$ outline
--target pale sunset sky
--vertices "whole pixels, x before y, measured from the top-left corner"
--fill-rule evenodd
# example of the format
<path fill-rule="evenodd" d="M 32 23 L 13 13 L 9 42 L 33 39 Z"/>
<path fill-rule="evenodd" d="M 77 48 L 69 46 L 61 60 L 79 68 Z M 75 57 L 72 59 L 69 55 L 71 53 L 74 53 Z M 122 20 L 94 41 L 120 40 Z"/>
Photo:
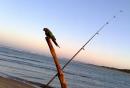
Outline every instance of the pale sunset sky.
<path fill-rule="evenodd" d="M 70 59 L 84 43 L 88 41 L 88 40 L 104 23 L 121 10 L 124 12 L 120 14 L 108 25 L 86 46 L 84 51 L 81 51 L 79 55 L 74 59 L 76 60 L 87 63 L 106 66 L 113 67 L 130 69 L 130 0 L 0 0 L 0 46 L 6 46 L 35 53 L 51 56 L 45 39 L 45 33 L 41 30 L 45 27 L 50 29 L 56 37 L 57 41 L 61 48 L 55 47 L 57 53 L 59 57 L 62 57 Z"/>

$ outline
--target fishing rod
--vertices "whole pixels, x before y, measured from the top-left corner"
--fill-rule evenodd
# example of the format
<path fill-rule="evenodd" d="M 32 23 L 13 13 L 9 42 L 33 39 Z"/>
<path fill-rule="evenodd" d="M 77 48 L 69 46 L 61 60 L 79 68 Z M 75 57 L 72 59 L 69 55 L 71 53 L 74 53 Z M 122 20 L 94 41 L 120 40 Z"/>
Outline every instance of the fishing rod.
<path fill-rule="evenodd" d="M 117 15 L 123 12 L 121 9 L 116 15 L 112 16 L 112 18 L 107 21 L 96 31 L 92 37 L 90 37 L 90 39 L 77 51 L 72 57 L 62 68 L 63 71 L 65 67 L 75 58 L 77 54 L 80 54 L 78 53 L 82 50 L 84 50 L 84 48 L 95 36 L 99 34 L 100 31 L 114 19 L 115 19 Z M 46 84 L 44 88 L 46 88 L 58 75 L 58 73 L 56 73 L 47 84 Z"/>

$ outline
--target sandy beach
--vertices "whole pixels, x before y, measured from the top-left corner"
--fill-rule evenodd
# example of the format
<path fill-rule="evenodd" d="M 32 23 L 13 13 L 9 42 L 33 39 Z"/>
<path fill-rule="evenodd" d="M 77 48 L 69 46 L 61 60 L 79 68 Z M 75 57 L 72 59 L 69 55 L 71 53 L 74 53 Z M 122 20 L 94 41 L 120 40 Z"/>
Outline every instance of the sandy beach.
<path fill-rule="evenodd" d="M 36 88 L 28 84 L 18 81 L 12 79 L 1 77 L 0 78 L 0 88 Z"/>

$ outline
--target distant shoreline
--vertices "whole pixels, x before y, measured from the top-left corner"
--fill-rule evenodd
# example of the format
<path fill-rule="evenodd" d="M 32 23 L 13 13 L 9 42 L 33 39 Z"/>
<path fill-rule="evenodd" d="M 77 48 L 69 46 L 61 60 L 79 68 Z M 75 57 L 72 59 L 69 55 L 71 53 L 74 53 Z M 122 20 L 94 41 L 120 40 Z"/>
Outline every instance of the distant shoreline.
<path fill-rule="evenodd" d="M 128 73 L 130 74 L 130 70 L 128 69 L 120 69 L 111 67 L 101 66 L 101 67 L 113 70 L 119 71 L 123 72 Z"/>

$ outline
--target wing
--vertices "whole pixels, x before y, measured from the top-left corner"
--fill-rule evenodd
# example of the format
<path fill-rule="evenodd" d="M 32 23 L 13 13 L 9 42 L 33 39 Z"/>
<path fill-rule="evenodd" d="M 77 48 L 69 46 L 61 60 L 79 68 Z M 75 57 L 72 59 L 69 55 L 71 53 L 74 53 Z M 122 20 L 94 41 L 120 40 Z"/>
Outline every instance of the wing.
<path fill-rule="evenodd" d="M 55 45 L 59 47 L 60 48 L 57 42 L 56 43 L 56 38 L 54 36 L 51 38 Z"/>

